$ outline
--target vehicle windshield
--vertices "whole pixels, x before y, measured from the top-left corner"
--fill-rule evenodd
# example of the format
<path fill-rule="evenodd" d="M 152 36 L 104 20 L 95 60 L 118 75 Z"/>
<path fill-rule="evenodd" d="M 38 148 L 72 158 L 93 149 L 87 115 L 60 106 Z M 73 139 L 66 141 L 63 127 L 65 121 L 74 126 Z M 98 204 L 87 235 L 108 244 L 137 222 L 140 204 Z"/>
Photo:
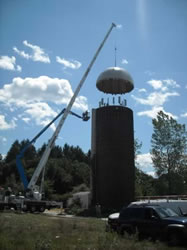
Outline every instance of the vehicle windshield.
<path fill-rule="evenodd" d="M 160 208 L 156 208 L 157 213 L 159 214 L 161 218 L 171 217 L 178 216 L 176 217 L 180 216 L 173 210 L 169 208 L 159 207 Z"/>

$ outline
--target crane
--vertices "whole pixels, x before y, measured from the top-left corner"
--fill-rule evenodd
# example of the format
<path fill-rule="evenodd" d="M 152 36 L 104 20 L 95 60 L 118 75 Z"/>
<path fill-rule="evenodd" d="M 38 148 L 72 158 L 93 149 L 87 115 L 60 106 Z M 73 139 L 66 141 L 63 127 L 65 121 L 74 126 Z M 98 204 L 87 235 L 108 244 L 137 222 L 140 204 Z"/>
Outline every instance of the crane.
<path fill-rule="evenodd" d="M 27 143 L 21 151 L 16 157 L 16 165 L 19 173 L 27 195 L 30 195 L 35 197 L 35 199 L 40 200 L 41 198 L 41 192 L 42 194 L 41 190 L 39 194 L 38 190 L 38 188 L 36 185 L 34 190 L 29 190 L 29 183 L 26 175 L 25 174 L 24 169 L 22 165 L 22 159 L 24 156 L 24 154 L 29 147 L 34 143 L 35 143 L 38 138 L 57 120 L 65 111 L 66 109 L 64 108 L 58 115 L 41 130 L 31 141 Z M 83 112 L 82 116 L 79 115 L 71 111 L 70 110 L 70 114 L 75 116 L 83 120 L 84 121 L 88 121 L 90 117 L 88 111 Z M 29 191 L 28 193 L 26 192 Z"/>
<path fill-rule="evenodd" d="M 17 163 L 18 170 L 20 174 L 22 181 L 24 185 L 25 189 L 30 190 L 31 194 L 35 195 L 35 199 L 39 200 L 41 199 L 41 195 L 37 188 L 36 183 L 43 169 L 44 169 L 48 159 L 51 151 L 58 136 L 66 119 L 69 113 L 78 116 L 80 119 L 80 117 L 71 111 L 71 109 L 78 95 L 80 90 L 88 75 L 97 57 L 105 43 L 112 30 L 112 29 L 117 26 L 113 23 L 112 24 L 101 43 L 87 68 L 76 89 L 73 96 L 72 96 L 66 109 L 64 109 L 38 134 L 34 137 L 31 141 L 21 152 L 17 157 L 16 161 Z M 62 114 L 62 116 L 52 136 L 49 141 L 43 154 L 38 164 L 30 181 L 31 182 L 28 182 L 21 164 L 21 158 L 23 157 L 24 153 L 29 146 L 59 117 L 61 116 Z M 87 114 L 86 112 L 83 116 L 83 120 L 87 120 L 88 118 Z"/>

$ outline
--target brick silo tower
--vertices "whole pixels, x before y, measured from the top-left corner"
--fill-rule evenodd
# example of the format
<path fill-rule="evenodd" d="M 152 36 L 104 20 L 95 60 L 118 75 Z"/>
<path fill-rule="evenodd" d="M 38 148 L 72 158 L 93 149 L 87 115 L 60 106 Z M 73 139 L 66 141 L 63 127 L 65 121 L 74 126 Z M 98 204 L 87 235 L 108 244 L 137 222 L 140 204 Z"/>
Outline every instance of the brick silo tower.
<path fill-rule="evenodd" d="M 91 199 L 92 205 L 99 205 L 105 209 L 119 209 L 128 204 L 134 200 L 134 188 L 135 178 L 134 155 L 134 141 L 133 118 L 133 111 L 127 107 L 125 98 L 123 100 L 123 94 L 130 92 L 134 87 L 133 81 L 129 73 L 124 69 L 116 67 L 111 67 L 102 72 L 98 78 L 96 85 L 99 90 L 107 94 L 111 94 L 105 102 L 103 97 L 99 103 L 99 108 L 92 110 L 92 136 L 91 155 L 92 163 L 91 186 Z"/>

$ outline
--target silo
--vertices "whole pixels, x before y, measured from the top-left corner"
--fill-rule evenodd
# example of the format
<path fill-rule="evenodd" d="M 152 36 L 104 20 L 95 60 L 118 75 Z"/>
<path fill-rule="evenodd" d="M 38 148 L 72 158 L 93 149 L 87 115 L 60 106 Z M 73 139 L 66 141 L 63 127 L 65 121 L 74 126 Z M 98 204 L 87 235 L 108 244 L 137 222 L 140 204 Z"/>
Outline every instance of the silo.
<path fill-rule="evenodd" d="M 102 100 L 100 103 L 100 107 L 92 110 L 92 144 L 91 148 L 92 162 L 92 204 L 95 205 L 99 204 L 102 207 L 106 209 L 119 209 L 128 204 L 134 200 L 134 141 L 133 118 L 133 112 L 130 108 L 126 107 L 126 102 L 121 102 L 121 95 L 118 99 L 117 106 L 114 102 L 114 97 L 112 97 L 112 106 L 109 102 L 108 97 L 106 103 Z M 127 82 L 129 75 L 123 69 L 117 68 L 110 68 L 103 72 L 99 77 L 97 81 L 97 87 L 102 91 L 106 93 L 116 94 L 120 94 L 128 92 L 133 88 L 132 78 Z"/>

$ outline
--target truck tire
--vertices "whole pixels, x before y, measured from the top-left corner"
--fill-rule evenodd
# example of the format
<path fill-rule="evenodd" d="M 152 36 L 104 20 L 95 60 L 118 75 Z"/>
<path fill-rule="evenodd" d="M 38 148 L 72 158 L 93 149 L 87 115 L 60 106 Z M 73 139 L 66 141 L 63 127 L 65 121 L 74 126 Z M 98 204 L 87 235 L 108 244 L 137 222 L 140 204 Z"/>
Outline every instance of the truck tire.
<path fill-rule="evenodd" d="M 22 211 L 24 212 L 28 212 L 28 210 L 27 206 L 25 207 L 23 207 Z"/>
<path fill-rule="evenodd" d="M 181 233 L 180 235 L 179 231 L 175 230 L 171 230 L 168 234 L 168 245 L 171 246 L 179 246 L 181 243 Z"/>
<path fill-rule="evenodd" d="M 40 206 L 38 209 L 39 212 L 42 213 L 45 211 L 45 207 L 44 206 Z"/>
<path fill-rule="evenodd" d="M 3 211 L 4 210 L 4 206 L 0 206 L 0 211 Z"/>
<path fill-rule="evenodd" d="M 124 235 L 124 231 L 125 231 L 123 227 L 119 226 L 117 229 L 117 233 L 122 236 Z"/>
<path fill-rule="evenodd" d="M 132 235 L 133 231 L 132 232 L 132 228 L 128 227 L 122 227 L 124 226 L 120 227 L 118 230 L 118 233 L 122 236 L 126 235 L 124 234 L 128 235 Z"/>
<path fill-rule="evenodd" d="M 31 206 L 29 210 L 30 210 L 31 214 L 32 213 L 36 212 L 36 208 L 33 204 L 33 206 Z"/>

